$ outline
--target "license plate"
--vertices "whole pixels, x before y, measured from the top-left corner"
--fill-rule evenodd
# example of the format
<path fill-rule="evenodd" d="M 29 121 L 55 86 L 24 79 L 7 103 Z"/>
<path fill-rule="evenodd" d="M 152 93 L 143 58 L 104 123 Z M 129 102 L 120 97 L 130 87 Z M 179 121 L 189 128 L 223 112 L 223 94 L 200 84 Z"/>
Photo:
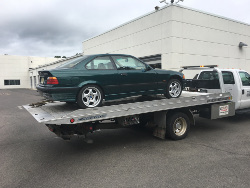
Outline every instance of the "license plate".
<path fill-rule="evenodd" d="M 44 84 L 44 77 L 41 77 L 40 82 L 42 84 Z"/>

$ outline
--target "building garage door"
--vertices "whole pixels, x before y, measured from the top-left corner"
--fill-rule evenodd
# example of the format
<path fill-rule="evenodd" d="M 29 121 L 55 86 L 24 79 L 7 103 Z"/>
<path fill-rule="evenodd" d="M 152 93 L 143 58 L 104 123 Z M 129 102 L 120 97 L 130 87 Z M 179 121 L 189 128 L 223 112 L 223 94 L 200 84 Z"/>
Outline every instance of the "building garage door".
<path fill-rule="evenodd" d="M 162 65 L 161 67 L 161 54 L 158 54 L 156 55 L 147 56 L 143 57 L 139 57 L 139 59 L 148 64 L 153 68 L 161 69 Z"/>

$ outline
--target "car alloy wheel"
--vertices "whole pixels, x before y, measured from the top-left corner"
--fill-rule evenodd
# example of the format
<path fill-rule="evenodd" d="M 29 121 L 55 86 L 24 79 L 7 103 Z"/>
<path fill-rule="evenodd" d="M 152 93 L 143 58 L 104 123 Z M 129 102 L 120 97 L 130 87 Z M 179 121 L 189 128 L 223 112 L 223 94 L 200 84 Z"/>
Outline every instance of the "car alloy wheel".
<path fill-rule="evenodd" d="M 91 85 L 90 85 L 82 88 L 79 94 L 78 99 L 78 105 L 82 108 L 91 108 L 96 107 L 101 105 L 103 98 L 102 90 L 97 86 Z"/>
<path fill-rule="evenodd" d="M 178 98 L 181 94 L 182 90 L 182 86 L 180 81 L 177 79 L 171 79 L 169 82 L 168 87 L 167 85 L 167 90 L 166 97 L 169 98 Z"/>

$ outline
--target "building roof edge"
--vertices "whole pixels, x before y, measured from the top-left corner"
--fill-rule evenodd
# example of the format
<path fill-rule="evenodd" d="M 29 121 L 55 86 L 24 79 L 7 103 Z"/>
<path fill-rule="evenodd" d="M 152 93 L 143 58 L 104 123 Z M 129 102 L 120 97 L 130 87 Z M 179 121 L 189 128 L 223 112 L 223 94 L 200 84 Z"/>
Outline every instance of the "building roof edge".
<path fill-rule="evenodd" d="M 200 10 L 192 8 L 177 4 L 172 4 L 161 7 L 159 10 L 155 11 L 152 11 L 136 18 L 124 23 L 104 32 L 93 37 L 87 39 L 82 42 L 83 43 L 95 38 L 96 38 L 109 32 L 115 30 L 119 28 L 135 21 L 152 14 L 167 8 L 173 6 L 186 9 L 193 11 L 199 12 L 205 14 L 216 17 L 227 20 L 242 24 L 249 26 L 250 26 L 250 24 L 240 21 L 229 18 L 215 14 Z"/>

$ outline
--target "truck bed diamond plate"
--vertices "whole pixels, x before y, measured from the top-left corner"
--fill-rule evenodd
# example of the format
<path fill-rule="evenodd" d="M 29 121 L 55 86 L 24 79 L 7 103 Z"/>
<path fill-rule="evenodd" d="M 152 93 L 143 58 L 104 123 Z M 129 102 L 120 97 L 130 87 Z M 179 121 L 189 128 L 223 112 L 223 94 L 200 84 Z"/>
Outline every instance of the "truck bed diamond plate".
<path fill-rule="evenodd" d="M 75 105 L 66 104 L 65 102 L 59 102 L 49 103 L 39 107 L 32 107 L 28 105 L 24 105 L 24 107 L 39 123 L 43 122 L 47 124 L 75 124 L 108 119 L 126 116 L 166 110 L 180 108 L 196 106 L 206 104 L 216 103 L 231 100 L 231 94 L 229 93 L 213 94 L 205 93 L 187 92 L 183 92 L 180 98 L 175 98 L 169 99 L 163 98 L 159 98 L 155 100 L 140 102 L 135 102 L 123 104 L 114 105 L 92 108 L 84 109 L 80 109 Z M 74 123 L 69 121 L 74 118 Z"/>

